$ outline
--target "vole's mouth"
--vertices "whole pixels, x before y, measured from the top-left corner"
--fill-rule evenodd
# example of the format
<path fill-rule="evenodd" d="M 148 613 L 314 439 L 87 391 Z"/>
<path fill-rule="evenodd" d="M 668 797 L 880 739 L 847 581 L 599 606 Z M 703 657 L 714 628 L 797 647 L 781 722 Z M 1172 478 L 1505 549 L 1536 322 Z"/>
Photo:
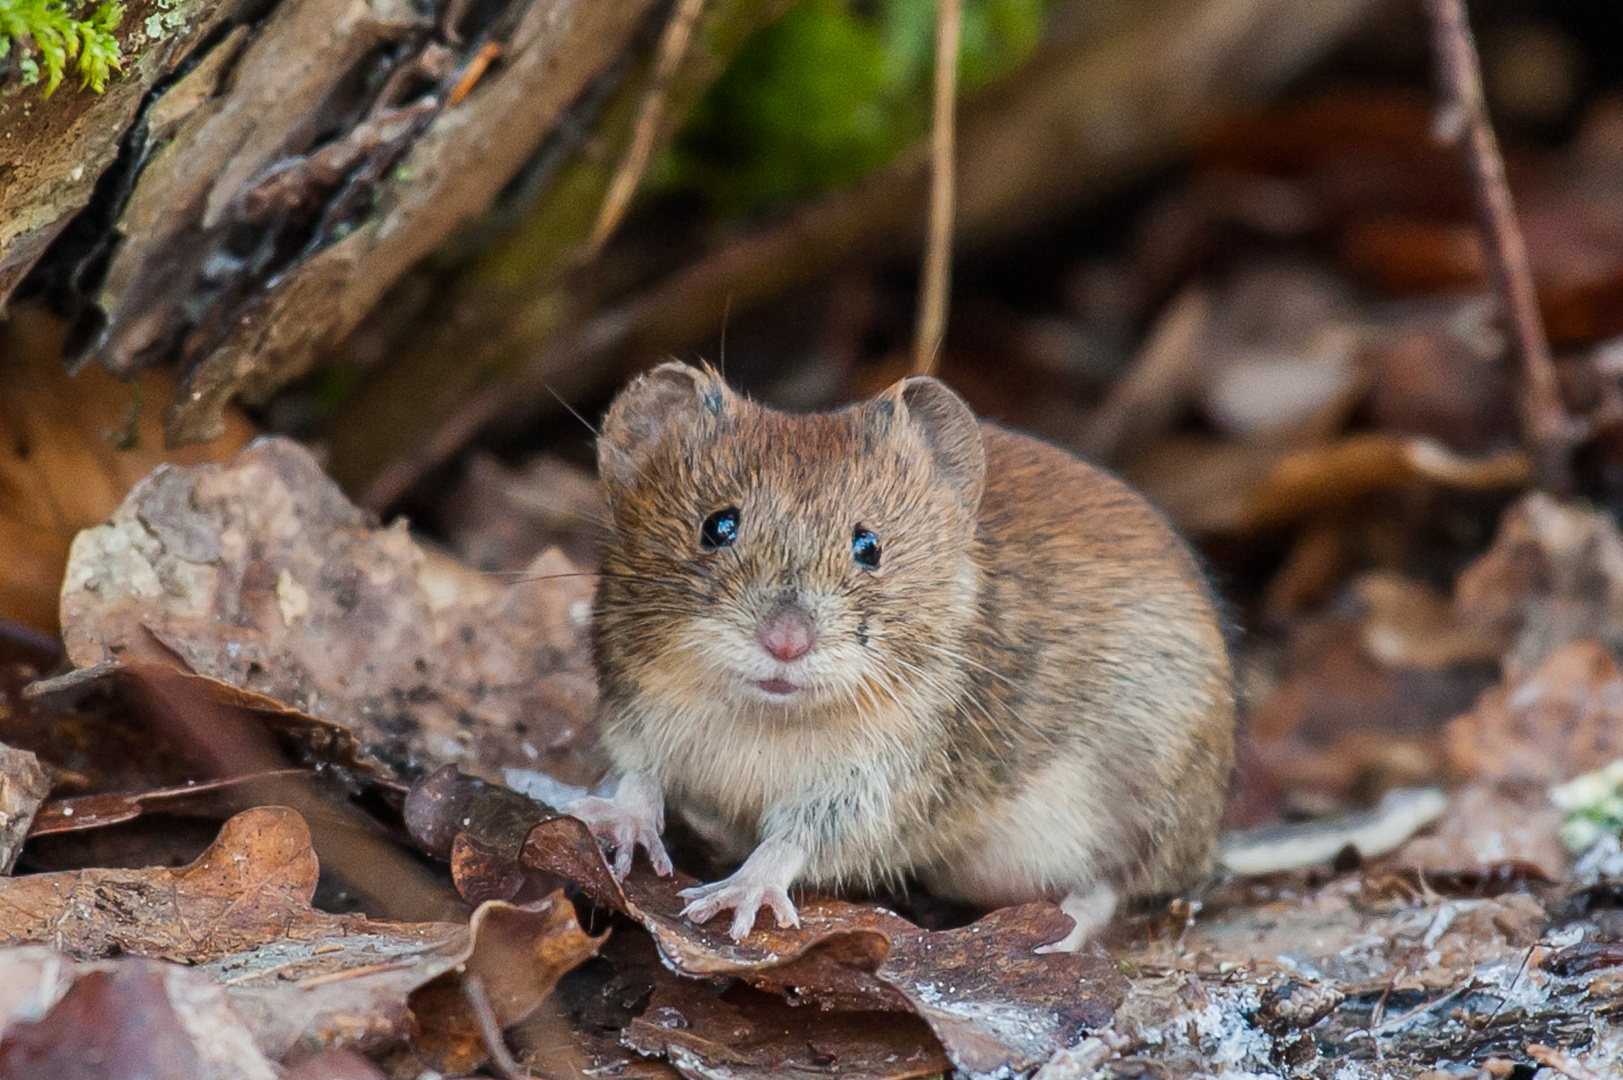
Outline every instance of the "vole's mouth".
<path fill-rule="evenodd" d="M 754 685 L 768 695 L 779 697 L 786 697 L 797 692 L 799 687 L 784 679 L 775 677 L 767 679 L 754 681 Z"/>

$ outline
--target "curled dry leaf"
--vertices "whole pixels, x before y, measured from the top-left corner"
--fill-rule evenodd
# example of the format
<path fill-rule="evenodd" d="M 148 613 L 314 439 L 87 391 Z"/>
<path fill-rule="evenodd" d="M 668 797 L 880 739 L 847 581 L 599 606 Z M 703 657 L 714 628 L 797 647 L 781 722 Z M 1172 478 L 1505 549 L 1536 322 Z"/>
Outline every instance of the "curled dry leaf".
<path fill-rule="evenodd" d="M 1519 780 L 1551 783 L 1597 769 L 1623 754 L 1623 675 L 1611 653 L 1594 640 L 1578 640 L 1557 649 L 1526 677 L 1507 676 L 1503 683 L 1485 693 L 1471 711 L 1450 722 L 1445 734 L 1450 761 L 1461 774 L 1488 780 Z"/>
<path fill-rule="evenodd" d="M 695 882 L 681 873 L 659 879 L 640 864 L 623 884 L 614 879 L 594 839 L 581 821 L 539 809 L 518 856 L 522 865 L 578 883 L 596 903 L 628 914 L 649 930 L 665 962 L 687 976 L 734 977 L 792 999 L 842 1009 L 913 1011 L 932 1028 L 957 1070 L 973 1076 L 1012 1075 L 1031 1070 L 1090 1029 L 1105 1025 L 1126 983 L 1102 956 L 1091 954 L 1037 955 L 1034 948 L 1062 938 L 1071 922 L 1055 905 L 1041 903 L 1003 909 L 962 930 L 924 931 L 885 909 L 812 895 L 799 902 L 800 927 L 779 928 L 762 918 L 746 942 L 733 942 L 721 924 L 696 926 L 679 915 L 686 903 L 676 893 Z M 442 772 L 420 784 L 435 786 L 436 798 L 415 803 L 423 809 L 413 822 L 413 834 L 445 837 L 458 832 L 463 822 L 500 821 L 499 835 L 477 840 L 486 855 L 511 850 L 515 814 L 511 793 Z M 499 805 L 486 816 L 475 808 L 485 798 Z"/>
<path fill-rule="evenodd" d="M 0 941 L 8 945 L 42 941 L 77 959 L 127 953 L 199 963 L 248 949 L 279 936 L 308 939 L 365 922 L 357 918 L 321 915 L 308 907 L 319 872 L 306 827 L 298 815 L 284 808 L 268 807 L 249 811 L 228 821 L 216 842 L 194 862 L 176 869 L 90 870 L 40 874 L 0 881 Z"/>
<path fill-rule="evenodd" d="M 476 771 L 543 767 L 566 781 L 592 777 L 600 767 L 589 748 L 589 719 L 596 700 L 586 641 L 591 584 L 556 550 L 537 559 L 530 579 L 508 587 L 420 550 L 401 525 L 383 529 L 346 500 L 306 451 L 288 440 L 269 439 L 256 442 L 230 465 L 159 469 L 138 485 L 108 522 L 77 537 L 61 604 L 69 657 L 79 668 L 151 655 L 153 641 L 196 672 L 353 730 L 368 760 L 406 777 L 450 760 Z"/>
<path fill-rule="evenodd" d="M 415 1018 L 433 1017 L 446 988 L 435 979 L 465 967 L 483 976 L 508 1023 L 532 1012 L 560 975 L 595 953 L 598 942 L 582 932 L 561 892 L 531 906 L 483 905 L 467 926 L 450 923 L 407 924 L 320 912 L 310 907 L 318 871 L 307 828 L 297 814 L 283 807 L 260 807 L 228 821 L 218 841 L 193 864 L 174 870 L 93 870 L 39 875 L 0 883 L 0 930 L 8 943 L 41 942 L 54 947 L 58 970 L 79 961 L 93 971 L 97 957 L 126 954 L 181 961 L 222 986 L 262 1049 L 276 1060 L 296 1049 L 305 1054 L 337 1045 L 374 1050 L 407 1035 Z M 0 994 L 0 1016 L 40 1010 L 40 995 L 64 991 L 46 986 L 36 977 L 34 998 L 19 990 Z M 0 951 L 18 963 L 34 955 L 21 948 Z"/>
<path fill-rule="evenodd" d="M 869 1080 L 900 1080 L 944 1074 L 951 1066 L 928 1027 L 919 1018 L 886 1012 L 841 1012 L 793 1007 L 778 996 L 737 988 L 719 996 L 701 982 L 677 977 L 655 962 L 639 967 L 655 988 L 645 1010 L 623 1029 L 621 1043 L 640 1054 L 664 1058 L 690 1080 L 768 1080 L 775 1077 L 836 1077 Z"/>

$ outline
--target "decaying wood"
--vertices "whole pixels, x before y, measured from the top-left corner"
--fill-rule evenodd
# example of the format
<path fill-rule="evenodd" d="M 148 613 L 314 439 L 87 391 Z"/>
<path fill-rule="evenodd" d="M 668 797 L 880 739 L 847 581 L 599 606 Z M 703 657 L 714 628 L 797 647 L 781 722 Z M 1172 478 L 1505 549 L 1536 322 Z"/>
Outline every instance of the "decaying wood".
<path fill-rule="evenodd" d="M 167 20 L 178 26 L 156 40 L 147 40 L 145 20 L 157 7 L 150 2 L 128 4 L 117 36 L 125 58 L 125 73 L 98 96 L 65 88 L 47 100 L 36 100 L 33 92 L 7 99 L 0 107 L 0 307 L 63 229 L 89 203 L 99 177 L 112 165 L 129 129 L 141 111 L 143 99 L 159 80 L 171 75 L 225 24 L 239 5 L 228 0 L 184 0 L 169 7 Z"/>

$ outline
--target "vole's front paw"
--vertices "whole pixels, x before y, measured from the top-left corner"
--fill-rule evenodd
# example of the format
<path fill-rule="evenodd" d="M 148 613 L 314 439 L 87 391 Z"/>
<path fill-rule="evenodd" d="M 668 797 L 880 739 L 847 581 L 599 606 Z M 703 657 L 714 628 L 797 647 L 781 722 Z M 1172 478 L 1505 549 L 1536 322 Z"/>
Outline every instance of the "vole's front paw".
<path fill-rule="evenodd" d="M 730 936 L 737 941 L 743 941 L 751 931 L 758 911 L 764 905 L 772 910 L 780 927 L 800 927 L 799 916 L 785 886 L 774 881 L 763 880 L 746 867 L 723 881 L 682 890 L 678 895 L 690 901 L 681 914 L 696 924 L 702 924 L 723 911 L 733 910 L 735 914 L 729 930 Z"/>
<path fill-rule="evenodd" d="M 563 808 L 563 812 L 584 822 L 613 859 L 611 868 L 616 879 L 623 880 L 630 871 L 636 847 L 640 845 L 646 850 L 652 867 L 659 876 L 672 874 L 672 864 L 660 836 L 661 823 L 658 818 L 630 811 L 615 800 L 592 796 L 578 800 Z"/>

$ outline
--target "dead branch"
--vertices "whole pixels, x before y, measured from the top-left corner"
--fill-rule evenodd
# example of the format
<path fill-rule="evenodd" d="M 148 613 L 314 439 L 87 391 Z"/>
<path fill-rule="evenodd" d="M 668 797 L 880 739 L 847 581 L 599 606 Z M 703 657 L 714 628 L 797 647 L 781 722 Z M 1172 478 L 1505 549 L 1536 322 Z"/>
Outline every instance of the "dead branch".
<path fill-rule="evenodd" d="M 923 268 L 915 341 L 914 372 L 929 375 L 935 370 L 944 335 L 949 293 L 954 211 L 955 147 L 955 128 L 960 22 L 960 0 L 938 0 L 933 126 L 931 145 L 931 193 L 929 230 Z"/>
<path fill-rule="evenodd" d="M 1443 98 L 1437 125 L 1440 136 L 1459 145 L 1472 181 L 1484 243 L 1521 362 L 1523 391 L 1521 399 L 1523 434 L 1541 486 L 1557 492 L 1571 489 L 1570 456 L 1578 431 L 1563 405 L 1543 325 L 1524 238 L 1517 220 L 1500 150 L 1486 108 L 1478 57 L 1462 0 L 1426 0 Z"/>

